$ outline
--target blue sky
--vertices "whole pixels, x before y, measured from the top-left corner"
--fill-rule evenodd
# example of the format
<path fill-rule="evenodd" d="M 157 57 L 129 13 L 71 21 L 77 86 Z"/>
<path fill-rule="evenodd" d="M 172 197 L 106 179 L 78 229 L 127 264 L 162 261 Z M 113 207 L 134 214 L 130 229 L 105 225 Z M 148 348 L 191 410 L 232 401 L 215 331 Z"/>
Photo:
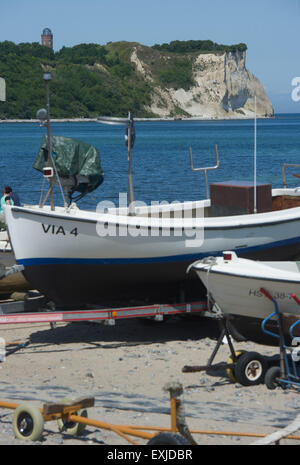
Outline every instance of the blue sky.
<path fill-rule="evenodd" d="M 274 107 L 276 112 L 300 112 L 300 102 L 293 102 L 291 95 L 293 89 L 292 79 L 300 75 L 300 0 L 146 0 L 48 0 L 0 0 L 0 41 L 9 40 L 16 43 L 25 42 L 39 42 L 42 29 L 49 26 L 54 35 L 54 49 L 58 50 L 63 46 L 71 46 L 81 43 L 96 43 L 105 44 L 110 41 L 126 40 L 139 42 L 145 45 L 149 45 L 177 40 L 190 40 L 209 39 L 219 43 L 230 44 L 244 42 L 248 45 L 247 58 L 247 67 L 262 83 Z"/>

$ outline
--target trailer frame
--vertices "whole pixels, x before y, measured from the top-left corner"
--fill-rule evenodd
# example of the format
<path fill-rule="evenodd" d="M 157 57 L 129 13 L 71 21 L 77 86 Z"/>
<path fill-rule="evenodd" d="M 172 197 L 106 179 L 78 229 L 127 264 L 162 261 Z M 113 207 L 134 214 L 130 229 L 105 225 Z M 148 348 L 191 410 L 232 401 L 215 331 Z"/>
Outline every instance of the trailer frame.
<path fill-rule="evenodd" d="M 162 321 L 165 316 L 199 314 L 202 316 L 208 316 L 207 307 L 207 302 L 203 301 L 184 303 L 172 304 L 162 304 L 148 305 L 129 307 L 97 308 L 93 308 L 82 310 L 61 310 L 57 309 L 52 311 L 48 309 L 38 312 L 5 313 L 1 312 L 1 305 L 0 308 L 0 325 L 11 324 L 44 323 L 49 323 L 91 321 L 97 321 L 102 322 L 107 325 L 115 325 L 115 321 L 130 318 L 148 318 L 157 321 Z"/>

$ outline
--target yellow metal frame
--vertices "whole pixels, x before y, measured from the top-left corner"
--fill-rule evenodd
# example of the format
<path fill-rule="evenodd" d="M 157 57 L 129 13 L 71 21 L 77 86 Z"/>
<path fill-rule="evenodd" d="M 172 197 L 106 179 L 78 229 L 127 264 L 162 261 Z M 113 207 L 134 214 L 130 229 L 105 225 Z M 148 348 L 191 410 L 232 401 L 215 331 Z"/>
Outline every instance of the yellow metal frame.
<path fill-rule="evenodd" d="M 45 404 L 43 408 L 39 408 L 45 422 L 61 419 L 65 422 L 70 422 L 79 423 L 97 428 L 111 431 L 117 434 L 127 441 L 132 444 L 137 445 L 138 443 L 131 439 L 129 436 L 145 439 L 150 439 L 160 432 L 171 432 L 175 433 L 179 431 L 176 424 L 176 419 L 177 405 L 176 398 L 171 397 L 170 401 L 171 413 L 170 411 L 171 420 L 171 424 L 170 428 L 165 427 L 147 426 L 117 425 L 112 424 L 79 416 L 75 414 L 79 410 L 87 407 L 86 399 L 80 399 L 76 400 L 70 404 L 60 404 L 56 405 L 51 403 Z M 216 435 L 238 437 L 262 438 L 268 434 L 260 433 L 250 433 L 207 430 L 190 430 L 190 433 L 202 435 Z M 0 408 L 10 409 L 14 410 L 18 408 L 20 404 L 4 401 L 0 401 Z M 288 435 L 284 439 L 296 440 L 300 440 L 300 436 L 292 435 Z M 47 413 L 50 405 L 51 413 Z"/>

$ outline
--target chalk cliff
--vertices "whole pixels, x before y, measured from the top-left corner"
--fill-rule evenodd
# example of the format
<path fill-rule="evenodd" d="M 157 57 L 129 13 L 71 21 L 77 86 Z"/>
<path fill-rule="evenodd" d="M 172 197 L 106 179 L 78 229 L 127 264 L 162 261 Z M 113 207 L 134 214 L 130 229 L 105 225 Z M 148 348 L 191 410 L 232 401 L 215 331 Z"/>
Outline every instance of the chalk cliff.
<path fill-rule="evenodd" d="M 0 42 L 1 77 L 5 79 L 7 86 L 6 101 L 2 101 L 0 107 L 0 119 L 30 119 L 35 117 L 36 109 L 44 105 L 44 83 L 41 72 L 51 72 L 51 117 L 56 118 L 94 118 L 100 115 L 111 116 L 127 116 L 129 110 L 137 118 L 169 117 L 178 118 L 252 118 L 254 114 L 254 99 L 256 95 L 257 117 L 269 117 L 273 115 L 273 108 L 260 82 L 246 67 L 246 57 L 247 45 L 243 43 L 230 45 L 218 44 L 210 40 L 198 40 L 180 41 L 176 40 L 166 44 L 158 44 L 148 47 L 136 42 L 121 41 L 117 42 L 109 42 L 105 45 L 95 44 L 79 44 L 72 47 L 63 47 L 57 52 L 36 43 L 26 43 L 16 44 L 8 41 Z M 3 84 L 0 78 L 0 100 L 5 100 Z"/>
<path fill-rule="evenodd" d="M 256 108 L 258 117 L 271 117 L 274 113 L 272 105 L 259 80 L 246 68 L 246 51 L 227 51 L 223 53 L 203 53 L 180 56 L 175 57 L 172 53 L 161 52 L 136 44 L 131 51 L 130 60 L 135 66 L 137 71 L 152 86 L 151 103 L 144 109 L 161 117 L 177 116 L 182 117 L 225 118 L 233 118 L 254 117 L 254 98 L 256 95 Z M 191 79 L 189 84 L 182 87 L 176 83 L 160 82 L 161 70 L 180 65 L 184 61 L 185 66 L 191 66 Z"/>

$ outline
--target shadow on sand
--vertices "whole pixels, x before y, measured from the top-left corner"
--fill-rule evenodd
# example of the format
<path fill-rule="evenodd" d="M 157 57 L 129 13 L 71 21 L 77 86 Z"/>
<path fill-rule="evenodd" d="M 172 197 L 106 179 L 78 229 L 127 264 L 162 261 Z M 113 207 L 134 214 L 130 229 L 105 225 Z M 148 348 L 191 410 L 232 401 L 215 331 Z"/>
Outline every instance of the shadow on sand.
<path fill-rule="evenodd" d="M 205 338 L 216 339 L 219 334 L 219 330 L 217 322 L 207 318 L 193 316 L 187 317 L 175 317 L 169 317 L 165 322 L 156 322 L 147 320 L 137 319 L 117 320 L 115 326 L 107 326 L 93 322 L 82 322 L 70 323 L 66 325 L 37 331 L 32 333 L 30 337 L 30 342 L 35 344 L 39 343 L 46 344 L 90 343 L 97 346 L 111 348 L 115 346 L 126 345 L 138 345 L 158 343 L 162 343 L 170 341 L 190 341 L 200 340 Z"/>

